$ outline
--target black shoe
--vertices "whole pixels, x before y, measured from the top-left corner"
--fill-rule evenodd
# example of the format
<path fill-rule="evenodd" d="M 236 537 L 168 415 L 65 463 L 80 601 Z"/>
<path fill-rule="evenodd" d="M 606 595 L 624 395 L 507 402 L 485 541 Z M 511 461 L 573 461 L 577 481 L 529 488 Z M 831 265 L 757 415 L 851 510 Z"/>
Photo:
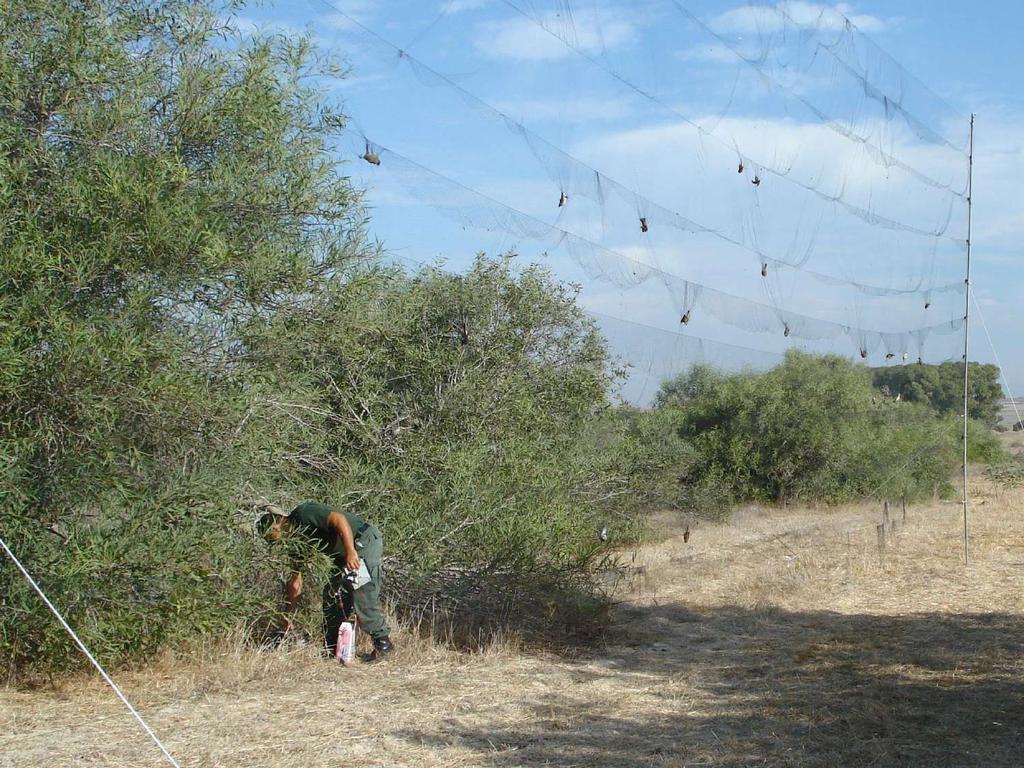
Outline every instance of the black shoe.
<path fill-rule="evenodd" d="M 373 639 L 374 649 L 364 660 L 367 663 L 375 663 L 383 660 L 392 653 L 394 649 L 394 645 L 388 636 Z"/>

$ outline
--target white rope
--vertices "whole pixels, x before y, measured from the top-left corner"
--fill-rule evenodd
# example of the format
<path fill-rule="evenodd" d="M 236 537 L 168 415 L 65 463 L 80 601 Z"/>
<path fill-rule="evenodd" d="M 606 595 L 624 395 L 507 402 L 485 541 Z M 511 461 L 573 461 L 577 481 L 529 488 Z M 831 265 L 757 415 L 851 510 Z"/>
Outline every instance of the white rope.
<path fill-rule="evenodd" d="M 76 644 L 109 685 L 161 751 L 169 763 L 176 768 L 182 768 L 165 747 L 153 731 L 92 654 L 11 550 L 1 537 L 0 545 L 24 577 L 54 615 Z"/>
<path fill-rule="evenodd" d="M 1001 363 L 991 336 L 987 327 L 981 307 L 972 289 L 971 296 L 973 300 L 985 333 L 997 365 L 999 368 L 1001 376 L 1012 406 L 1016 416 L 1016 423 L 1020 423 L 1022 419 L 1015 400 L 1013 396 L 1013 392 L 1006 376 L 1004 368 Z"/>

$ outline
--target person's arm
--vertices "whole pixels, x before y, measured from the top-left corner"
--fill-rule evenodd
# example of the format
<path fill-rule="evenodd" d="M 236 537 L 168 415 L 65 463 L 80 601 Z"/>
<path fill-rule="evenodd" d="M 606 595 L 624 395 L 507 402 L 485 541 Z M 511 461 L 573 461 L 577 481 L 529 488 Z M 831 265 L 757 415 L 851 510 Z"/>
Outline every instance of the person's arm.
<path fill-rule="evenodd" d="M 303 581 L 301 572 L 295 571 L 291 575 L 286 582 L 285 586 L 286 608 L 286 612 L 283 618 L 283 624 L 282 629 L 286 632 L 292 628 L 292 622 L 290 615 L 296 611 L 303 587 Z"/>
<path fill-rule="evenodd" d="M 286 583 L 286 595 L 288 610 L 293 613 L 296 608 L 303 588 L 303 581 L 301 572 L 296 571 L 291 575 Z"/>
<path fill-rule="evenodd" d="M 345 567 L 350 570 L 355 571 L 359 569 L 360 559 L 355 547 L 353 531 L 347 520 L 343 514 L 331 511 L 327 518 L 327 525 L 334 531 L 335 531 L 343 543 L 345 550 Z"/>

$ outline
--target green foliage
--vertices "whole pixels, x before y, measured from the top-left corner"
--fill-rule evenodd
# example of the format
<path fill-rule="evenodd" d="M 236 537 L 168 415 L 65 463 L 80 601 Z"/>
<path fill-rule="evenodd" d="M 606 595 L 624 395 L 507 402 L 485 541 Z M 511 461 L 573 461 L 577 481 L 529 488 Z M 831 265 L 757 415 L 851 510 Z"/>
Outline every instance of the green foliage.
<path fill-rule="evenodd" d="M 585 607 L 590 574 L 600 557 L 597 531 L 629 478 L 599 474 L 614 460 L 587 446 L 589 420 L 606 409 L 610 375 L 603 342 L 569 290 L 538 269 L 514 275 L 505 260 L 482 260 L 463 277 L 430 270 L 411 276 L 369 266 L 375 254 L 364 242 L 361 204 L 331 148 L 342 119 L 314 88 L 318 77 L 336 74 L 302 39 L 235 39 L 223 21 L 235 4 L 109 0 L 90 4 L 21 0 L 6 9 L 0 35 L 0 236 L 5 257 L 0 266 L 0 531 L 107 664 L 143 658 L 161 648 L 272 620 L 288 558 L 254 536 L 255 502 L 267 498 L 285 507 L 307 497 L 355 507 L 385 530 L 392 599 L 406 613 L 430 607 L 548 623 L 551 594 Z M 82 661 L 24 583 L 8 567 L 0 568 L 0 654 L 10 674 L 75 669 Z M 638 461 L 622 451 L 625 474 Z M 309 592 L 324 572 L 314 567 Z"/>
<path fill-rule="evenodd" d="M 988 424 L 973 419 L 968 421 L 968 462 L 996 466 L 1007 464 L 1011 458 L 998 434 L 991 429 Z"/>
<path fill-rule="evenodd" d="M 726 380 L 727 376 L 704 366 L 697 366 L 674 382 L 665 382 L 669 396 L 657 398 L 664 406 L 645 411 L 625 406 L 613 410 L 604 418 L 595 423 L 595 429 L 604 439 L 589 440 L 603 461 L 602 475 L 612 493 L 606 518 L 619 521 L 616 542 L 626 543 L 642 535 L 641 522 L 645 513 L 657 510 L 673 510 L 683 513 L 683 517 L 719 520 L 727 519 L 736 500 L 733 484 L 724 467 L 718 467 L 701 455 L 697 442 L 684 437 L 679 425 L 687 419 L 685 404 L 699 395 L 706 397 Z M 701 382 L 699 387 L 690 386 L 695 382 Z"/>
<path fill-rule="evenodd" d="M 718 516 L 732 499 L 806 497 L 839 499 L 867 493 L 920 493 L 944 478 L 959 438 L 919 404 L 875 404 L 867 372 L 838 359 L 794 355 L 766 376 L 723 376 L 701 368 L 665 390 L 654 412 L 610 408 L 606 395 L 614 378 L 603 342 L 569 289 L 538 268 L 513 273 L 509 260 L 481 258 L 461 277 L 430 269 L 411 275 L 373 266 L 377 252 L 365 242 L 361 202 L 332 149 L 343 117 L 316 89 L 319 79 L 339 74 L 304 39 L 237 39 L 225 24 L 237 2 L 20 0 L 5 5 L 0 38 L 0 362 L 0 531 L 104 663 L 128 662 L 245 624 L 255 628 L 273 621 L 289 557 L 253 535 L 257 501 L 270 500 L 285 508 L 307 498 L 353 507 L 384 529 L 392 605 L 407 615 L 437 610 L 461 621 L 584 629 L 605 607 L 590 587 L 608 546 L 637 536 L 636 512 L 657 505 Z M 75 669 L 83 661 L 28 588 L 10 567 L 0 567 L 0 656 L 9 675 Z M 312 557 L 308 591 L 314 604 L 326 564 Z M 609 544 L 595 535 L 607 525 Z"/>
<path fill-rule="evenodd" d="M 602 520 L 609 525 L 609 534 L 616 543 L 633 541 L 643 533 L 638 524 L 644 512 L 661 509 L 680 509 L 680 481 L 689 469 L 694 457 L 693 449 L 679 436 L 676 426 L 678 415 L 673 409 L 640 410 L 626 405 L 607 410 L 597 419 L 593 419 L 579 448 L 592 452 L 605 495 L 602 505 L 604 509 Z"/>
<path fill-rule="evenodd" d="M 697 515 L 721 516 L 731 500 L 774 500 L 807 499 L 835 502 L 867 496 L 917 496 L 931 492 L 955 467 L 958 442 L 955 420 L 941 418 L 920 404 L 891 402 L 872 388 L 869 371 L 841 357 L 819 357 L 791 351 L 781 365 L 765 374 L 716 375 L 697 368 L 664 389 L 660 401 L 685 403 L 679 410 L 679 434 L 697 453 L 683 484 L 684 499 Z"/>
<path fill-rule="evenodd" d="M 597 552 L 600 509 L 608 485 L 596 475 L 600 458 L 580 449 L 591 414 L 603 407 L 610 380 L 604 345 L 591 322 L 576 305 L 574 294 L 537 268 L 513 275 L 506 260 L 481 259 L 463 276 L 429 269 L 412 276 L 384 272 L 331 286 L 313 303 L 280 311 L 265 336 L 252 342 L 252 356 L 271 395 L 255 401 L 250 421 L 278 424 L 280 455 L 253 484 L 258 492 L 288 505 L 306 495 L 356 507 L 383 527 L 395 596 L 407 612 L 442 602 L 466 612 L 479 609 L 481 600 L 500 602 L 488 612 L 512 609 L 507 596 L 524 592 L 513 583 L 524 580 L 559 582 L 583 578 Z M 498 579 L 511 588 L 480 593 L 479 583 Z"/>
<path fill-rule="evenodd" d="M 238 442 L 261 443 L 244 418 L 257 384 L 245 359 L 245 343 L 284 297 L 305 295 L 364 252 L 358 197 L 331 158 L 330 142 L 339 120 L 306 84 L 308 75 L 323 71 L 304 42 L 258 40 L 225 46 L 221 5 L 170 0 L 153 4 L 121 0 L 76 4 L 45 0 L 21 0 L 6 5 L 0 38 L 0 245 L 0 452 L 3 456 L 0 530 L 106 661 L 136 658 L 196 633 L 221 631 L 258 612 L 268 598 L 252 588 L 263 565 L 240 513 L 250 456 L 237 452 Z M 0 651 L 10 667 L 68 668 L 79 661 L 30 592 L 6 567 L 0 573 L 5 608 L 0 625 Z"/>
<path fill-rule="evenodd" d="M 726 376 L 719 371 L 706 364 L 695 364 L 689 370 L 678 376 L 662 383 L 654 399 L 654 409 L 661 409 L 684 406 L 696 397 L 707 393 L 714 388 L 721 385 Z"/>
<path fill-rule="evenodd" d="M 723 521 L 728 519 L 737 500 L 737 492 L 733 479 L 727 476 L 725 468 L 713 466 L 707 466 L 700 470 L 695 469 L 690 473 L 680 478 L 680 485 L 678 506 L 692 517 L 714 521 Z"/>
<path fill-rule="evenodd" d="M 891 396 L 898 396 L 903 400 L 927 404 L 941 413 L 962 414 L 964 398 L 964 363 L 947 362 L 937 365 L 905 365 L 873 369 L 873 379 L 874 385 Z M 997 366 L 990 364 L 971 363 L 968 374 L 969 390 L 968 407 L 970 417 L 994 426 L 998 421 L 1001 400 L 1004 396 L 999 380 L 1000 372 Z"/>

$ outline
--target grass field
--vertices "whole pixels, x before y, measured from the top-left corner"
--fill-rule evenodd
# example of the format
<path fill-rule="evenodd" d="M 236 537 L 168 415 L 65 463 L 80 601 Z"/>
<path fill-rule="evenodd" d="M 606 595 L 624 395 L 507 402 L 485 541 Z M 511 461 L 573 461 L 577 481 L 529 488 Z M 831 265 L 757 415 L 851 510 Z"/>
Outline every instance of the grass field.
<path fill-rule="evenodd" d="M 120 675 L 126 689 L 183 766 L 496 766 L 1021 766 L 1024 752 L 1024 489 L 997 485 L 978 472 L 971 518 L 971 563 L 963 567 L 961 507 L 951 502 L 913 506 L 882 553 L 876 544 L 880 505 L 852 506 L 835 510 L 746 508 L 728 525 L 702 525 L 685 544 L 669 517 L 657 521 L 669 536 L 636 552 L 637 573 L 623 593 L 614 628 L 600 647 L 565 654 L 523 652 L 507 641 L 479 653 L 461 653 L 405 635 L 397 658 L 377 668 L 337 668 L 301 650 L 257 653 L 211 651 L 190 660 L 162 660 L 148 670 Z M 34 691 L 0 690 L 0 766 L 158 766 L 161 756 L 101 683 L 91 679 Z M 1021 436 L 1007 436 L 1008 443 L 1021 451 Z"/>

